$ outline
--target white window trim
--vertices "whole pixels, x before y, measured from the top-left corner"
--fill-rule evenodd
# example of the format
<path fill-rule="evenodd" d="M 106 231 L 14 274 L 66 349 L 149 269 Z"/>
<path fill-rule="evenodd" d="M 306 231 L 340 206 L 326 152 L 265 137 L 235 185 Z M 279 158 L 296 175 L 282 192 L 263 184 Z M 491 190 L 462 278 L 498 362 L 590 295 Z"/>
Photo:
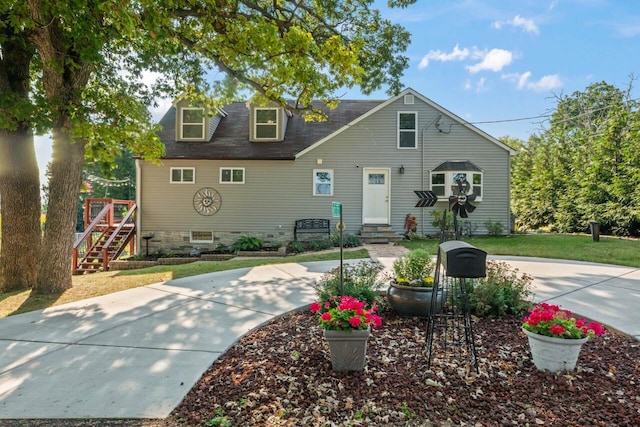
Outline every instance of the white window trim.
<path fill-rule="evenodd" d="M 244 167 L 220 167 L 219 174 L 219 183 L 222 184 L 245 184 L 246 176 L 246 172 Z M 233 172 L 241 169 L 242 173 L 242 181 L 238 182 L 233 181 Z M 224 170 L 229 170 L 231 173 L 231 181 L 223 181 L 222 176 Z"/>
<path fill-rule="evenodd" d="M 397 111 L 397 149 L 418 149 L 418 111 Z M 400 118 L 401 114 L 413 114 L 415 117 L 415 128 L 412 130 L 400 130 Z M 400 136 L 402 132 L 406 133 L 409 132 L 414 132 L 414 147 L 400 147 Z"/>
<path fill-rule="evenodd" d="M 444 185 L 445 191 L 445 196 L 438 196 L 438 200 L 448 200 L 449 197 L 453 195 L 451 188 L 454 184 L 452 178 L 455 175 L 459 173 L 466 173 L 468 178 L 471 177 L 471 179 L 467 179 L 471 185 L 470 194 L 473 194 L 474 185 L 473 182 L 473 175 L 478 173 L 481 177 L 482 184 L 479 185 L 482 190 L 482 195 L 484 195 L 484 176 L 483 172 L 476 171 L 472 170 L 466 170 L 446 171 L 442 170 L 440 171 L 431 171 L 429 178 L 429 188 L 433 190 L 433 183 L 432 177 L 436 174 L 445 174 L 445 181 Z M 481 202 L 484 196 L 478 196 L 473 202 Z"/>
<path fill-rule="evenodd" d="M 322 197 L 326 197 L 333 196 L 334 192 L 335 181 L 334 170 L 332 169 L 314 169 L 312 179 L 312 192 L 313 196 Z M 326 172 L 330 174 L 330 194 L 320 194 L 316 192 L 316 177 L 317 173 L 323 173 Z"/>
<path fill-rule="evenodd" d="M 180 140 L 188 141 L 191 140 L 197 141 L 201 141 L 205 139 L 205 121 L 206 117 L 204 108 L 192 107 L 183 107 L 180 111 Z M 184 124 L 191 125 L 202 125 L 202 137 L 198 138 L 192 138 L 184 137 Z M 202 120 L 200 123 L 196 122 L 184 122 L 184 112 L 188 110 L 197 110 L 202 111 Z"/>
<path fill-rule="evenodd" d="M 195 184 L 196 180 L 196 174 L 195 167 L 170 167 L 170 176 L 169 176 L 171 185 L 172 184 Z M 185 180 L 175 181 L 173 179 L 173 171 L 175 170 L 180 170 L 182 171 L 187 170 L 191 170 L 193 173 L 193 181 L 183 181 Z M 181 177 L 182 179 L 183 175 L 181 172 Z"/>
<path fill-rule="evenodd" d="M 211 233 L 211 239 L 209 240 L 194 240 L 193 237 L 194 230 L 190 231 L 190 243 L 213 243 L 214 239 L 214 236 L 212 230 L 211 232 L 207 231 L 197 230 L 194 232 L 201 233 Z"/>
<path fill-rule="evenodd" d="M 253 122 L 254 130 L 254 140 L 278 140 L 280 133 L 280 121 L 279 108 L 267 107 L 261 107 L 259 108 L 255 108 L 254 113 L 254 124 Z M 275 119 L 275 129 L 276 127 L 275 137 L 258 137 L 258 131 L 257 133 L 258 126 L 271 126 L 274 124 L 268 123 L 258 123 L 258 111 L 263 111 L 266 110 L 272 110 L 276 112 Z"/>

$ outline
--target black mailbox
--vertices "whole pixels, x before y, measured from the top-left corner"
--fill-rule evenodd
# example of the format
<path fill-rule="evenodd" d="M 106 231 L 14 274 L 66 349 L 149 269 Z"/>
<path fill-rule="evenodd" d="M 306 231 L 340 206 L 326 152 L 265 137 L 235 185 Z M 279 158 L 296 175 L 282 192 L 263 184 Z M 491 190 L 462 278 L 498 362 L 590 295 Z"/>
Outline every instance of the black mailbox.
<path fill-rule="evenodd" d="M 440 251 L 441 263 L 446 271 L 446 276 L 450 277 L 465 278 L 478 278 L 486 276 L 486 257 L 487 253 L 465 242 L 454 240 L 440 243 Z"/>

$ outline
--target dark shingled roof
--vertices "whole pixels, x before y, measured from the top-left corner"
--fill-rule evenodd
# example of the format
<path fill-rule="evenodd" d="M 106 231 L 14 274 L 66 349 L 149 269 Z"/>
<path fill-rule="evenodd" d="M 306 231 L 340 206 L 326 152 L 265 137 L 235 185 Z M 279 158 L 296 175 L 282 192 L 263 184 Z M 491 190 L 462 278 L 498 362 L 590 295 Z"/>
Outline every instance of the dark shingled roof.
<path fill-rule="evenodd" d="M 476 165 L 469 161 L 447 161 L 442 163 L 432 170 L 435 171 L 475 171 L 482 172 L 482 170 L 476 166 Z"/>
<path fill-rule="evenodd" d="M 325 107 L 323 109 L 328 116 L 328 120 L 324 122 L 306 122 L 298 114 L 288 118 L 284 140 L 279 142 L 249 142 L 249 110 L 244 102 L 236 102 L 222 108 L 229 115 L 221 120 L 209 142 L 176 142 L 176 108 L 172 107 L 159 122 L 164 129 L 158 134 L 166 149 L 165 159 L 195 159 L 218 160 L 224 159 L 235 160 L 293 160 L 296 154 L 334 132 L 384 102 L 367 100 L 342 100 L 336 109 L 330 110 Z M 322 104 L 315 104 L 319 109 Z"/>

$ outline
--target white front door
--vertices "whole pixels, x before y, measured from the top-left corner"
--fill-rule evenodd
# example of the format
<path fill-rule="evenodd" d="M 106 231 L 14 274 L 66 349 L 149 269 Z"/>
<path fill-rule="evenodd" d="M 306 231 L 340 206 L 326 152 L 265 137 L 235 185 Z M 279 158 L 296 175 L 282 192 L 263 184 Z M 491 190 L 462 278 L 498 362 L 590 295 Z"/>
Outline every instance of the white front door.
<path fill-rule="evenodd" d="M 363 224 L 389 224 L 390 212 L 390 200 L 389 169 L 375 168 L 363 168 Z"/>

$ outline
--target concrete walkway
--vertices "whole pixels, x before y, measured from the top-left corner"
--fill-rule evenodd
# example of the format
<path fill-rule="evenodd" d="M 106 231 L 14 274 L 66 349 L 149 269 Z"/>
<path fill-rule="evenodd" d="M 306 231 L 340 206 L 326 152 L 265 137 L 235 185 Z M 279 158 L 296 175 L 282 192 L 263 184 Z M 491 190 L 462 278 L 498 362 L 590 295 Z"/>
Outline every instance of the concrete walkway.
<path fill-rule="evenodd" d="M 337 261 L 280 264 L 206 274 L 143 287 L 0 320 L 0 419 L 43 418 L 164 418 L 174 409 L 211 363 L 243 335 L 274 317 L 311 303 L 316 298 L 312 283 L 325 272 L 338 265 Z M 640 270 L 633 268 L 543 259 L 501 257 L 513 266 L 534 276 L 535 301 L 549 300 L 640 339 Z M 389 268 L 396 257 L 407 251 L 403 247 L 389 245 L 368 246 L 371 256 Z"/>

